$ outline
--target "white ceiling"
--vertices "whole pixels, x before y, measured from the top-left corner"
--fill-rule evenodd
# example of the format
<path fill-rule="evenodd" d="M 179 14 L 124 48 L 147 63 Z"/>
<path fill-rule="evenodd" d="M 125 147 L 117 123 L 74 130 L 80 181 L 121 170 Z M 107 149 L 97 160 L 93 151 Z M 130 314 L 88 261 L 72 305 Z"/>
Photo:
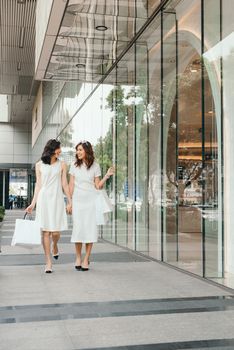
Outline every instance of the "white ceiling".
<path fill-rule="evenodd" d="M 26 122 L 30 121 L 33 101 L 33 97 L 31 97 L 31 90 L 33 85 L 35 48 L 35 16 L 36 0 L 0 0 L 0 94 L 5 94 L 9 95 L 8 101 L 9 119 L 10 122 Z M 35 94 L 35 88 L 32 93 Z"/>

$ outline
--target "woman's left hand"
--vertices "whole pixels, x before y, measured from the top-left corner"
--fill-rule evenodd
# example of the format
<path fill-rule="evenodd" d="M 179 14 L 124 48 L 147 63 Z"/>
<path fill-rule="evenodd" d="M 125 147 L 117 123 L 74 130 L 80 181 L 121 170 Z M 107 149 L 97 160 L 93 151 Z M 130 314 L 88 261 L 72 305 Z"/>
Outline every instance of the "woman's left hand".
<path fill-rule="evenodd" d="M 106 174 L 108 177 L 113 176 L 115 172 L 115 167 L 113 166 L 109 168 Z"/>
<path fill-rule="evenodd" d="M 72 212 L 72 206 L 73 205 L 69 204 L 66 206 L 66 210 L 68 214 L 71 214 Z"/>

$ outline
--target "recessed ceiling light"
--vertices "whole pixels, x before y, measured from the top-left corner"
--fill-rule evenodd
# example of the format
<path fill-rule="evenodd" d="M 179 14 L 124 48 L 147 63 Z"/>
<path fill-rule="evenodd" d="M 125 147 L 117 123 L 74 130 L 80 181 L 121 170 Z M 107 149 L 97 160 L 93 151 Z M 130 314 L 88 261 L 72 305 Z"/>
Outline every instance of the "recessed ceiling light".
<path fill-rule="evenodd" d="M 77 66 L 75 67 L 80 68 L 85 68 L 85 64 L 79 63 L 75 65 Z"/>
<path fill-rule="evenodd" d="M 196 59 L 191 63 L 194 65 L 200 65 L 201 63 L 201 62 L 200 58 Z"/>
<path fill-rule="evenodd" d="M 18 86 L 14 85 L 12 87 L 12 93 L 15 94 L 17 93 L 17 87 Z"/>
<path fill-rule="evenodd" d="M 20 29 L 20 37 L 19 44 L 19 48 L 23 48 L 24 46 L 25 31 L 25 27 L 22 26 Z"/>
<path fill-rule="evenodd" d="M 169 63 L 176 63 L 176 59 L 174 58 L 170 58 L 169 61 Z"/>
<path fill-rule="evenodd" d="M 197 69 L 191 69 L 190 71 L 193 73 L 197 72 Z"/>
<path fill-rule="evenodd" d="M 96 30 L 101 31 L 106 31 L 108 28 L 104 25 L 99 25 L 95 27 Z"/>
<path fill-rule="evenodd" d="M 213 111 L 211 110 L 207 112 L 210 114 L 213 114 Z"/>
<path fill-rule="evenodd" d="M 25 4 L 26 0 L 17 0 L 17 3 L 20 4 Z"/>

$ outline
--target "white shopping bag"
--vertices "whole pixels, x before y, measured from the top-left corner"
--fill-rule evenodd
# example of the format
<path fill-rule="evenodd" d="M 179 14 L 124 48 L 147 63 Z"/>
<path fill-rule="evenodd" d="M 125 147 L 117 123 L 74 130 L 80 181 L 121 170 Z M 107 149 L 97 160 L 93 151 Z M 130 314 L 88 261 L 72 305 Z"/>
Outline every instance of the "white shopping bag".
<path fill-rule="evenodd" d="M 37 245 L 41 245 L 41 229 L 39 223 L 34 221 L 35 220 L 27 220 L 26 217 L 27 214 L 25 214 L 24 219 L 16 219 L 14 235 L 13 236 L 11 244 L 12 246 L 17 245 L 32 246 Z"/>
<path fill-rule="evenodd" d="M 108 213 L 112 212 L 113 210 L 113 206 L 105 190 L 103 189 L 97 191 L 96 206 L 96 219 L 97 225 L 105 225 L 108 221 Z"/>

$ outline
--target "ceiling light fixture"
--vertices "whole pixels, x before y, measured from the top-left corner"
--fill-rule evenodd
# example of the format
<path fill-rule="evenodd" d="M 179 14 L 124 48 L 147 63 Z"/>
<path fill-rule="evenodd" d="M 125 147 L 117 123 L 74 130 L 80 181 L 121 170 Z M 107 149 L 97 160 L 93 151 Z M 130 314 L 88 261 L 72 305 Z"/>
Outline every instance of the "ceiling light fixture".
<path fill-rule="evenodd" d="M 85 68 L 85 64 L 79 63 L 75 65 L 77 66 L 75 67 L 80 68 Z"/>
<path fill-rule="evenodd" d="M 25 27 L 21 27 L 20 36 L 19 44 L 19 48 L 23 48 L 24 46 L 25 31 Z"/>
<path fill-rule="evenodd" d="M 15 94 L 17 93 L 17 87 L 18 86 L 14 85 L 12 87 L 12 93 Z"/>
<path fill-rule="evenodd" d="M 106 31 L 108 28 L 104 25 L 99 25 L 95 27 L 96 30 L 101 31 Z"/>
<path fill-rule="evenodd" d="M 170 58 L 169 61 L 169 63 L 176 63 L 176 58 Z"/>
<path fill-rule="evenodd" d="M 25 4 L 26 0 L 17 0 L 17 3 L 20 4 Z"/>

